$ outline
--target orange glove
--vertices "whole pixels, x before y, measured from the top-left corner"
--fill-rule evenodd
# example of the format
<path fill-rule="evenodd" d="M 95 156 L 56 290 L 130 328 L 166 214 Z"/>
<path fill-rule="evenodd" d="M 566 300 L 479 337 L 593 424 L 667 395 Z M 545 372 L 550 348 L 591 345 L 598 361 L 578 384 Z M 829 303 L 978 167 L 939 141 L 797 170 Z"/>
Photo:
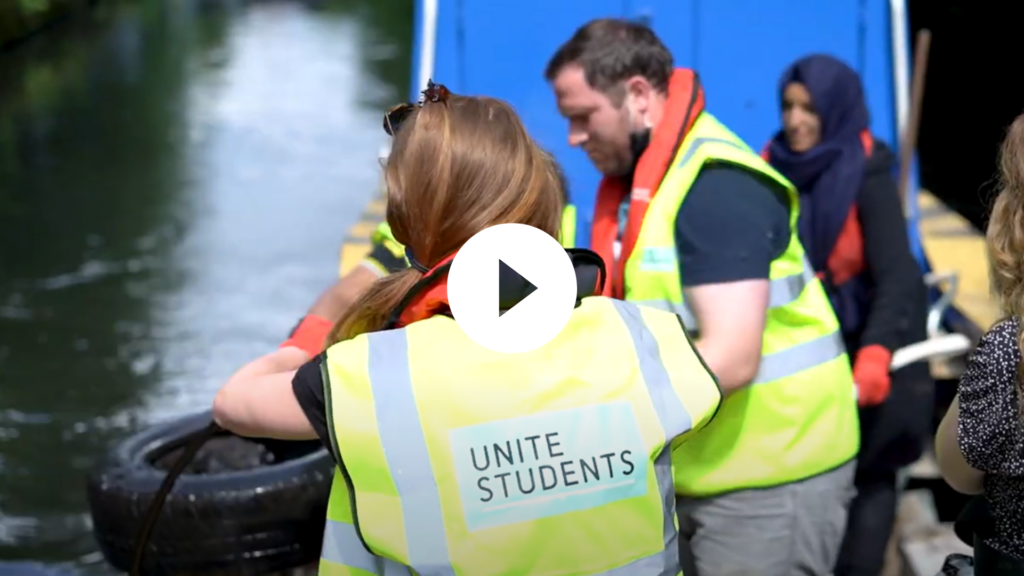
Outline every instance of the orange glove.
<path fill-rule="evenodd" d="M 854 380 L 858 389 L 858 402 L 861 407 L 874 406 L 883 403 L 889 395 L 891 386 L 890 367 L 892 353 L 883 346 L 875 344 L 860 349 L 857 354 L 853 369 Z"/>
<path fill-rule="evenodd" d="M 324 343 L 335 323 L 324 318 L 310 314 L 304 317 L 289 339 L 284 342 L 280 347 L 295 347 L 307 352 L 312 358 L 323 351 Z"/>

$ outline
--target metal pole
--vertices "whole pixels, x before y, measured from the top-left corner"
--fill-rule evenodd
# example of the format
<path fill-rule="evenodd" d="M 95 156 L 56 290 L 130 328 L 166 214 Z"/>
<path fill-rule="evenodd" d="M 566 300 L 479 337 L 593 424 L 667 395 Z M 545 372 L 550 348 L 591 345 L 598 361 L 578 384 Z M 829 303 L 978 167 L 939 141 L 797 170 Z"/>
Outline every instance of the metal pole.
<path fill-rule="evenodd" d="M 907 125 L 901 136 L 902 141 L 900 145 L 901 159 L 899 179 L 899 188 L 901 203 L 904 207 L 907 198 L 910 179 L 910 173 L 914 151 L 916 146 L 925 86 L 925 78 L 931 39 L 931 34 L 929 30 L 921 30 L 917 35 L 915 51 L 912 87 L 912 98 Z"/>

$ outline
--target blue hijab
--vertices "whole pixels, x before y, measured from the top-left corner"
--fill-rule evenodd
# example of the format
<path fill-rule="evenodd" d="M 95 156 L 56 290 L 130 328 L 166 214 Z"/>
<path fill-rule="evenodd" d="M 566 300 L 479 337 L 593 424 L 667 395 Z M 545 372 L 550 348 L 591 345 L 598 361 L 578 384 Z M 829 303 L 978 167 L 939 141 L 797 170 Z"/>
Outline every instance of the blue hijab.
<path fill-rule="evenodd" d="M 860 134 L 868 128 L 869 117 L 859 76 L 854 70 L 836 58 L 826 55 L 811 55 L 798 60 L 783 73 L 779 86 L 780 107 L 786 86 L 794 82 L 802 84 L 809 92 L 813 106 L 821 120 L 821 141 L 805 153 L 797 153 L 790 148 L 781 129 L 771 140 L 768 151 L 771 165 L 790 180 L 800 191 L 800 215 L 798 223 L 798 233 L 815 271 L 824 271 L 829 257 L 861 187 L 867 159 Z"/>

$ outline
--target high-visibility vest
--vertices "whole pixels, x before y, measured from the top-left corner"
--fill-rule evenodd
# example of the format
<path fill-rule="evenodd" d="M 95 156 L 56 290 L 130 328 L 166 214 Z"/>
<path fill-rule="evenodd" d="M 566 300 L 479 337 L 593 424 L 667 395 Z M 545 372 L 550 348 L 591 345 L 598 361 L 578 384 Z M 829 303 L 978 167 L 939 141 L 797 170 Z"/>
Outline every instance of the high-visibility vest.
<path fill-rule="evenodd" d="M 400 329 L 369 333 L 330 347 L 323 364 L 332 450 L 340 463 L 330 498 L 320 576 L 416 574 L 421 576 L 560 575 L 666 576 L 680 574 L 670 442 L 704 427 L 712 418 L 722 398 L 716 382 L 692 348 L 677 316 L 617 300 L 585 297 L 561 333 L 541 348 L 518 354 L 495 353 L 476 344 L 447 316 L 435 316 Z"/>
<path fill-rule="evenodd" d="M 568 203 L 564 206 L 559 237 L 560 242 L 564 248 L 572 248 L 576 247 L 577 212 L 575 205 Z"/>
<path fill-rule="evenodd" d="M 624 268 L 624 299 L 678 313 L 693 335 L 700 337 L 696 318 L 685 301 L 675 239 L 676 215 L 700 169 L 708 162 L 733 163 L 775 180 L 789 192 L 791 237 L 787 250 L 770 265 L 770 293 L 759 371 L 751 384 L 729 395 L 709 429 L 674 449 L 677 493 L 698 498 L 743 489 L 775 486 L 807 478 L 831 470 L 855 458 L 859 448 L 859 425 L 853 378 L 836 317 L 819 280 L 815 276 L 796 233 L 800 205 L 795 188 L 712 115 L 704 111 L 684 139 L 643 220 L 637 243 Z"/>

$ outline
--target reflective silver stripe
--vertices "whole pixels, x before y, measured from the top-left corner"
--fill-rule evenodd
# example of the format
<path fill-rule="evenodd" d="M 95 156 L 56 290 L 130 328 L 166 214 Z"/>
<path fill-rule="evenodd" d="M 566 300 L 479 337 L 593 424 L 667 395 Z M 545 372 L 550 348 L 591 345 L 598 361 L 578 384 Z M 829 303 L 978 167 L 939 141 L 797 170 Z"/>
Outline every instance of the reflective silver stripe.
<path fill-rule="evenodd" d="M 411 576 L 408 568 L 392 560 L 371 554 L 364 546 L 352 524 L 332 520 L 328 520 L 325 529 L 321 558 L 328 561 L 351 568 L 363 570 L 379 576 Z"/>
<path fill-rule="evenodd" d="M 368 368 L 379 434 L 389 468 L 400 499 L 410 566 L 421 576 L 455 576 L 451 565 L 441 505 L 412 387 L 406 330 L 389 330 L 371 334 L 368 339 Z"/>
<path fill-rule="evenodd" d="M 712 143 L 717 143 L 730 146 L 738 150 L 754 153 L 751 149 L 744 145 L 736 142 L 732 140 L 712 137 L 698 137 L 693 140 L 677 165 L 680 166 L 684 165 L 690 161 L 700 147 L 705 144 Z"/>
<path fill-rule="evenodd" d="M 409 568 L 389 559 L 382 559 L 383 567 L 383 576 L 411 576 L 411 572 Z"/>
<path fill-rule="evenodd" d="M 368 338 L 368 358 L 370 382 L 381 441 L 401 502 L 410 566 L 421 576 L 454 576 L 449 555 L 441 506 L 412 388 L 406 333 L 403 329 L 370 334 Z M 662 496 L 664 517 L 663 530 L 665 547 L 663 551 L 605 573 L 616 576 L 637 575 L 676 575 L 680 571 L 675 523 L 675 494 L 671 463 L 670 441 L 692 427 L 692 418 L 674 390 L 667 370 L 660 358 L 657 341 L 644 322 L 636 304 L 612 300 L 632 339 L 639 367 L 666 438 L 666 443 L 655 462 L 655 476 Z"/>
<path fill-rule="evenodd" d="M 805 257 L 803 263 L 803 267 L 800 273 L 776 279 L 770 280 L 769 300 L 768 307 L 773 308 L 785 306 L 797 300 L 801 295 L 803 291 L 815 278 L 812 267 Z"/>
<path fill-rule="evenodd" d="M 622 319 L 631 337 L 639 365 L 647 390 L 660 421 L 667 442 L 671 442 L 675 437 L 689 430 L 692 426 L 691 417 L 673 388 L 668 371 L 660 358 L 658 341 L 644 322 L 639 307 L 633 303 L 611 299 L 613 306 Z"/>
<path fill-rule="evenodd" d="M 643 301 L 636 301 L 636 304 L 676 314 L 683 320 L 684 325 L 691 334 L 697 333 L 699 328 L 697 325 L 696 318 L 687 304 L 674 303 L 666 300 L 645 300 Z"/>
<path fill-rule="evenodd" d="M 666 446 L 656 459 L 655 464 L 656 479 L 663 499 L 665 525 L 663 529 L 665 546 L 662 550 L 619 567 L 592 576 L 677 576 L 681 571 L 678 542 L 678 534 L 674 523 L 675 501 L 675 491 L 672 470 L 670 440 L 666 440 Z"/>
<path fill-rule="evenodd" d="M 680 570 L 677 540 L 678 536 L 674 518 L 675 510 L 675 491 L 671 459 L 671 441 L 692 428 L 692 418 L 673 387 L 667 368 L 662 361 L 658 341 L 643 320 L 639 307 L 632 303 L 619 300 L 610 300 L 622 319 L 630 335 L 642 377 L 664 433 L 665 445 L 655 461 L 655 473 L 663 504 L 663 539 L 665 548 L 654 556 L 641 559 L 606 573 L 615 576 L 658 574 L 676 575 Z"/>
<path fill-rule="evenodd" d="M 839 330 L 827 335 L 795 345 L 775 353 L 762 356 L 757 373 L 752 383 L 761 384 L 778 380 L 804 371 L 833 360 L 846 352 L 844 343 Z"/>
<path fill-rule="evenodd" d="M 338 564 L 367 571 L 373 573 L 378 573 L 378 559 L 365 548 L 356 531 L 354 525 L 328 519 L 325 528 L 321 557 L 326 560 Z"/>
<path fill-rule="evenodd" d="M 836 332 L 805 342 L 771 354 L 763 355 L 760 361 L 759 369 L 752 384 L 757 384 L 775 381 L 801 372 L 832 360 L 847 352 L 840 333 Z M 654 300 L 638 302 L 638 304 L 679 314 L 690 333 L 699 332 L 690 327 L 696 325 L 691 315 L 687 316 L 688 310 L 684 305 Z"/>
<path fill-rule="evenodd" d="M 815 277 L 808 262 L 805 261 L 804 266 L 800 273 L 769 281 L 768 309 L 775 308 L 787 305 L 797 300 L 807 286 Z M 685 326 L 692 332 L 698 332 L 699 326 L 696 317 L 690 306 L 686 303 L 679 304 L 666 301 L 649 300 L 637 302 L 639 304 L 675 313 L 682 317 Z"/>

